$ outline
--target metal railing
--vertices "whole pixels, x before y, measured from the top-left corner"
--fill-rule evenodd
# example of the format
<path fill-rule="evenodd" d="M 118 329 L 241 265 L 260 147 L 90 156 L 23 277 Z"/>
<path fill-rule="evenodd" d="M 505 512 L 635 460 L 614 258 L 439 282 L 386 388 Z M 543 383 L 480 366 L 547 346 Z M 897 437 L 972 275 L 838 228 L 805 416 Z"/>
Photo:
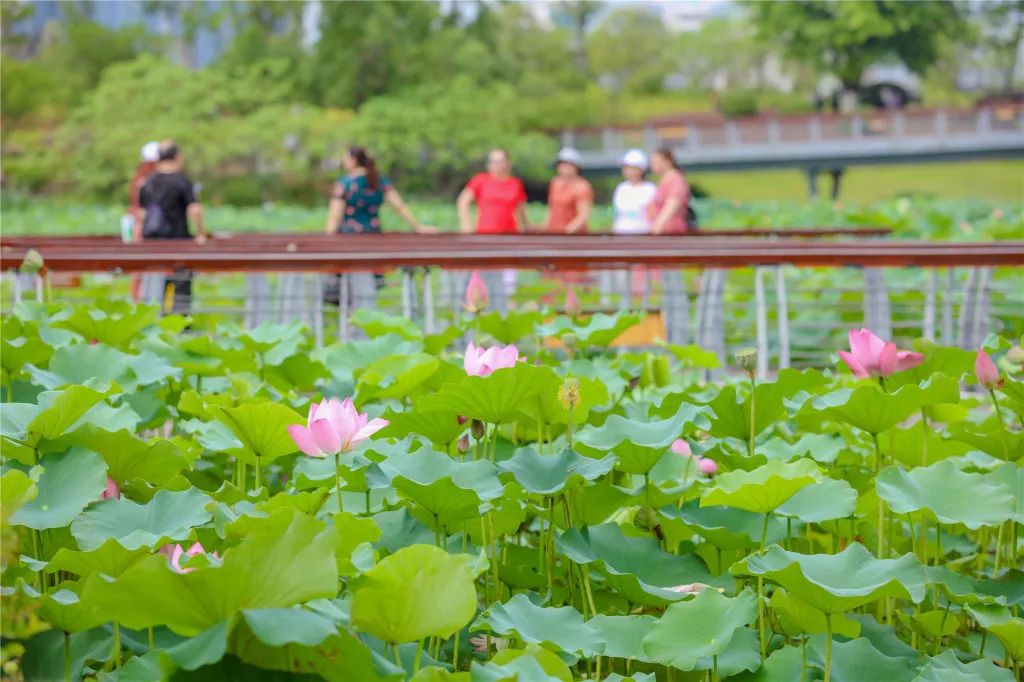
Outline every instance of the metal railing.
<path fill-rule="evenodd" d="M 696 343 L 726 359 L 737 346 L 758 345 L 762 376 L 777 367 L 822 364 L 840 336 L 851 326 L 868 326 L 884 337 L 906 339 L 920 336 L 963 347 L 977 347 L 990 331 L 1019 333 L 1024 325 L 1024 242 L 946 243 L 864 239 L 862 231 L 812 230 L 814 238 L 767 231 L 762 238 L 739 239 L 708 231 L 694 236 L 530 235 L 352 235 L 345 238 L 308 234 L 235 234 L 200 246 L 184 240 L 125 245 L 105 237 L 4 238 L 0 243 L 0 268 L 12 275 L 5 284 L 14 300 L 46 296 L 40 279 L 15 273 L 30 246 L 40 251 L 49 273 L 80 276 L 82 287 L 53 288 L 53 299 L 71 302 L 97 294 L 128 296 L 126 273 L 141 275 L 143 300 L 165 303 L 167 277 L 186 270 L 195 273 L 191 297 L 174 302 L 194 315 L 231 315 L 250 327 L 265 322 L 303 322 L 319 343 L 358 335 L 349 318 L 359 308 L 379 309 L 416 320 L 429 335 L 461 320 L 465 283 L 471 269 L 485 272 L 495 309 L 541 304 L 558 312 L 568 282 L 572 282 L 591 311 L 644 310 L 650 313 L 641 338 L 662 338 L 674 344 Z"/>
<path fill-rule="evenodd" d="M 621 154 L 631 146 L 650 150 L 664 146 L 670 147 L 691 171 L 733 167 L 806 167 L 829 161 L 842 165 L 918 159 L 1024 155 L 1024 106 L 1010 104 L 969 109 L 914 109 L 851 114 L 769 115 L 729 118 L 711 113 L 654 119 L 643 125 L 569 129 L 554 133 L 563 145 L 580 149 L 584 169 L 616 168 Z"/>

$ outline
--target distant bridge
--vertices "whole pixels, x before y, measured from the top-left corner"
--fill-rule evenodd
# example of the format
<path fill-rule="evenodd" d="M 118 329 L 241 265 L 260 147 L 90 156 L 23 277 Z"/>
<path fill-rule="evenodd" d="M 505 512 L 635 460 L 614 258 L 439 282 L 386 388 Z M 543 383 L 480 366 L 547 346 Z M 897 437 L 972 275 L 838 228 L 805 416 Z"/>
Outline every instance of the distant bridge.
<path fill-rule="evenodd" d="M 917 109 L 855 114 L 770 115 L 728 118 L 712 113 L 654 119 L 643 125 L 584 128 L 558 131 L 562 145 L 576 147 L 582 154 L 583 170 L 598 173 L 617 170 L 622 152 L 635 146 L 649 152 L 667 145 L 687 171 L 717 171 L 759 168 L 799 168 L 811 172 L 840 171 L 847 166 L 1024 157 L 1024 106 L 1013 103 L 969 109 Z"/>

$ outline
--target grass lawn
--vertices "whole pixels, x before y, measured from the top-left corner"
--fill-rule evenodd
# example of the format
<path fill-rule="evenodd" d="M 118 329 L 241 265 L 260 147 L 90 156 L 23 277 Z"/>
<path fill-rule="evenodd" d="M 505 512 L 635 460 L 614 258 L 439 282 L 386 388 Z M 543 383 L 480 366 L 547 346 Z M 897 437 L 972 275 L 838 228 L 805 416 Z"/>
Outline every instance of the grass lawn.
<path fill-rule="evenodd" d="M 844 202 L 867 203 L 909 194 L 924 195 L 942 199 L 965 198 L 1007 202 L 1024 202 L 1024 160 L 989 160 L 943 164 L 869 166 L 858 166 L 848 169 L 843 178 L 840 197 Z M 806 175 L 800 170 L 755 170 L 735 172 L 709 172 L 692 174 L 691 180 L 715 197 L 743 202 L 773 200 L 806 201 L 809 195 Z M 821 173 L 818 178 L 819 193 L 825 197 L 830 192 L 831 178 Z"/>

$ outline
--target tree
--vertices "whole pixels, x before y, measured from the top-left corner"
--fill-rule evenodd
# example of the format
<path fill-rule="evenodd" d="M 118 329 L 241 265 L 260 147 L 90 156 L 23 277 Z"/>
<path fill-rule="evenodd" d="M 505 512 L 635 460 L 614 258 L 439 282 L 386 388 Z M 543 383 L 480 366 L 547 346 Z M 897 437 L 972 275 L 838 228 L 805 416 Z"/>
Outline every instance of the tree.
<path fill-rule="evenodd" d="M 664 80 L 670 70 L 670 54 L 671 38 L 660 17 L 647 9 L 627 8 L 618 9 L 608 15 L 588 37 L 588 56 L 595 73 L 611 82 L 612 88 L 616 91 L 624 90 L 637 92 L 654 93 L 663 90 Z"/>
<path fill-rule="evenodd" d="M 590 65 L 587 50 L 586 38 L 589 25 L 596 16 L 603 8 L 603 3 L 599 0 L 565 0 L 556 6 L 555 11 L 566 18 L 570 26 L 573 38 L 573 52 L 577 67 L 584 76 L 590 75 Z"/>
<path fill-rule="evenodd" d="M 980 3 L 978 7 L 982 37 L 982 47 L 991 53 L 991 61 L 1002 77 L 1002 90 L 1007 91 L 1013 90 L 1016 83 L 1022 43 L 1024 39 L 1024 0 L 1005 0 Z"/>
<path fill-rule="evenodd" d="M 867 0 L 856 2 L 836 2 L 829 0 L 802 0 L 798 2 L 747 2 L 748 7 L 762 37 L 781 46 L 786 56 L 798 62 L 812 64 L 821 71 L 835 75 L 847 90 L 859 91 L 862 74 L 871 65 L 881 61 L 899 59 L 913 72 L 922 73 L 937 59 L 940 37 L 957 35 L 965 24 L 959 6 L 947 0 L 923 0 L 919 2 L 905 2 L 901 0 Z"/>

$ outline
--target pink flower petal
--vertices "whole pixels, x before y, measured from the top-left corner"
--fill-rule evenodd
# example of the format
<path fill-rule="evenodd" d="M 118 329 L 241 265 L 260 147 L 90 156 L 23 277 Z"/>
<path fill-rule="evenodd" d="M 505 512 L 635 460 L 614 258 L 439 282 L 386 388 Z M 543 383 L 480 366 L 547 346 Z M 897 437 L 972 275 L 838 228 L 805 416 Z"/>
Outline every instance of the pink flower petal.
<path fill-rule="evenodd" d="M 897 361 L 896 372 L 900 372 L 918 366 L 924 359 L 924 355 L 920 353 L 912 351 L 899 351 L 897 354 Z"/>
<path fill-rule="evenodd" d="M 878 373 L 883 377 L 888 377 L 897 371 L 898 359 L 898 352 L 896 346 L 891 342 L 886 342 L 877 360 Z"/>
<path fill-rule="evenodd" d="M 988 355 L 981 349 L 979 349 L 976 356 L 975 367 L 975 372 L 979 383 L 984 387 L 990 390 L 998 389 L 999 383 L 999 372 L 997 367 Z"/>
<path fill-rule="evenodd" d="M 334 454 L 341 451 L 344 441 L 342 437 L 328 419 L 317 419 L 309 428 L 318 449 L 327 454 Z"/>
<path fill-rule="evenodd" d="M 101 496 L 101 499 L 105 500 L 110 499 L 120 499 L 120 491 L 119 487 L 114 480 L 108 477 L 106 487 Z"/>
<path fill-rule="evenodd" d="M 705 475 L 714 475 L 718 470 L 718 465 L 714 460 L 707 458 L 702 458 L 698 460 L 698 467 Z"/>
<path fill-rule="evenodd" d="M 684 457 L 688 457 L 692 456 L 692 452 L 688 443 L 683 439 L 677 439 L 671 444 L 670 448 L 673 453 Z"/>
<path fill-rule="evenodd" d="M 371 420 L 356 433 L 352 440 L 353 445 L 357 444 L 365 440 L 381 429 L 385 427 L 389 424 L 389 421 L 381 418 L 376 418 Z"/>
<path fill-rule="evenodd" d="M 317 457 L 322 457 L 327 456 L 325 452 L 321 451 L 316 442 L 310 429 L 297 425 L 290 425 L 287 427 L 290 436 L 301 451 L 308 456 Z"/>
<path fill-rule="evenodd" d="M 837 353 L 850 369 L 855 376 L 859 378 L 866 378 L 871 375 L 869 373 L 853 354 L 842 350 Z"/>

